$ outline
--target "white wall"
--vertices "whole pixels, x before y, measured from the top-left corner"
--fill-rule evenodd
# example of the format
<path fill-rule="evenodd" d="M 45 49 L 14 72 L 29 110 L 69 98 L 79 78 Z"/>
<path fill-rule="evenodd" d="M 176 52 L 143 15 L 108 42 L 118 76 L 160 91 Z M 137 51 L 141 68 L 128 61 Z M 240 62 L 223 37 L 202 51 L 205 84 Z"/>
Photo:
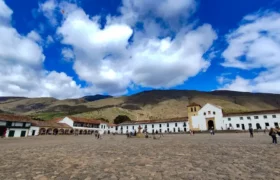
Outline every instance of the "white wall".
<path fill-rule="evenodd" d="M 147 126 L 147 129 L 148 133 L 152 133 L 154 131 L 155 134 L 157 130 L 159 134 L 160 133 L 160 129 L 162 133 L 169 132 L 175 133 L 173 132 L 178 133 L 180 128 L 180 132 L 184 132 L 184 128 L 186 128 L 186 131 L 189 131 L 189 127 L 187 122 L 186 121 L 178 121 L 180 122 L 172 122 L 166 123 L 168 122 L 158 123 L 140 124 L 130 124 L 124 125 L 126 124 L 120 125 L 118 127 L 118 133 L 121 133 L 121 126 L 123 129 L 122 133 L 130 132 L 134 132 L 134 131 L 138 132 L 138 129 L 139 125 L 140 125 L 142 129 L 140 130 L 143 131 Z M 182 126 L 184 125 L 184 122 L 185 122 L 186 126 L 187 127 Z M 169 127 L 166 125 L 169 124 Z M 177 127 L 176 125 L 177 123 Z M 161 124 L 161 128 L 160 126 Z"/>
<path fill-rule="evenodd" d="M 21 137 L 20 134 L 21 136 L 21 131 L 26 131 L 25 138 L 28 134 L 29 129 L 25 129 L 15 128 L 8 128 L 6 132 L 6 136 L 4 137 L 8 137 L 10 131 L 14 130 L 15 131 L 14 136 L 15 137 Z"/>
<path fill-rule="evenodd" d="M 40 128 L 35 126 L 31 126 L 29 130 L 28 136 L 32 136 L 32 133 L 34 129 L 35 131 L 35 135 L 33 136 L 38 136 L 39 134 L 39 132 Z"/>
<path fill-rule="evenodd" d="M 71 119 L 67 117 L 63 118 L 60 122 L 59 120 L 59 123 L 64 123 L 70 126 L 71 127 L 73 127 L 74 123 L 75 122 Z"/>
<path fill-rule="evenodd" d="M 249 128 L 249 123 L 251 123 L 253 128 L 253 129 L 257 129 L 257 123 L 259 123 L 261 127 L 261 129 L 265 129 L 267 127 L 268 129 L 272 127 L 274 128 L 275 127 L 275 123 L 278 123 L 279 128 L 280 126 L 280 116 L 279 112 L 278 114 L 274 113 L 276 114 L 260 114 L 250 115 L 232 116 L 224 117 L 224 120 L 225 126 L 229 127 L 229 125 L 231 122 L 233 129 L 242 130 L 242 124 L 244 124 L 245 130 L 248 130 Z M 272 118 L 274 117 L 271 115 L 276 115 L 276 118 Z M 267 125 L 264 123 L 269 123 L 269 126 L 265 126 Z M 258 116 L 258 119 L 255 119 L 255 116 Z M 264 118 L 264 115 L 268 116 L 266 117 L 268 118 Z M 243 117 L 243 120 L 240 119 L 240 117 Z M 249 117 L 252 119 L 247 119 L 247 117 Z M 237 124 L 239 124 L 239 127 L 237 127 Z M 229 119 L 230 117 L 230 121 Z"/>
<path fill-rule="evenodd" d="M 221 130 L 224 125 L 223 122 L 223 116 L 222 109 L 218 107 L 208 103 L 202 107 L 198 112 L 198 115 L 196 116 L 192 116 L 193 129 L 194 128 L 198 128 L 201 130 L 207 130 L 206 118 L 215 118 L 215 122 L 214 120 L 215 125 L 215 129 L 220 130 Z"/>

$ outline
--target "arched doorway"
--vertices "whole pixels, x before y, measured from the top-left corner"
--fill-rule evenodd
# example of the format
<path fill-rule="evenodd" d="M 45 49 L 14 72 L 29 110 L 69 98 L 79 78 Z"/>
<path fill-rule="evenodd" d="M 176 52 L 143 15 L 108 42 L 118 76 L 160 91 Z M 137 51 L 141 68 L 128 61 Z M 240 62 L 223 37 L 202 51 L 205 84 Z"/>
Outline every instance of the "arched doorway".
<path fill-rule="evenodd" d="M 54 135 L 57 135 L 58 133 L 58 129 L 54 129 L 53 132 Z"/>
<path fill-rule="evenodd" d="M 60 129 L 59 132 L 59 134 L 64 134 L 64 129 Z"/>
<path fill-rule="evenodd" d="M 46 134 L 46 129 L 45 128 L 41 128 L 39 134 L 42 135 Z"/>
<path fill-rule="evenodd" d="M 54 131 L 50 128 L 48 129 L 47 129 L 46 133 L 47 135 L 51 135 L 53 132 Z"/>
<path fill-rule="evenodd" d="M 209 130 L 213 128 L 215 129 L 214 121 L 213 120 L 209 120 L 208 123 L 208 130 Z"/>

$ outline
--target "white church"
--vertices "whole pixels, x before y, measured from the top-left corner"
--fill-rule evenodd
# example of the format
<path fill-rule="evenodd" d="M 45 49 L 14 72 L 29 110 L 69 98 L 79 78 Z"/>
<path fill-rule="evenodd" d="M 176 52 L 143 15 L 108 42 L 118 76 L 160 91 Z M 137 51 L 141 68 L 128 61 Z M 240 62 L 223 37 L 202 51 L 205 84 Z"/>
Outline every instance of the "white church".
<path fill-rule="evenodd" d="M 278 128 L 280 125 L 280 110 L 273 110 L 253 111 L 247 112 L 231 113 L 229 114 L 223 113 L 222 107 L 218 106 L 208 103 L 202 107 L 197 104 L 193 103 L 188 106 L 188 122 L 191 130 L 200 130 L 204 131 L 213 128 L 216 130 L 248 130 L 250 126 L 254 129 L 261 129 Z"/>

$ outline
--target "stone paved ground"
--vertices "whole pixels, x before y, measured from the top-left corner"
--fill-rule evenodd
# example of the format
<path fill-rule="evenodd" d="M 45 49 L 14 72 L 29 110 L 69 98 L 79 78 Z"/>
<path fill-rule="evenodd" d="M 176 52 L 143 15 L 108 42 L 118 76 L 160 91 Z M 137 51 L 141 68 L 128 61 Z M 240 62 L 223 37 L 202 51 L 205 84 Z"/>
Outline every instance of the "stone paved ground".
<path fill-rule="evenodd" d="M 94 139 L 93 136 L 44 136 L 27 138 L 7 139 L 0 139 L 0 179 L 3 180 L 9 179 L 13 180 L 18 179 L 33 179 L 37 180 L 54 179 L 64 180 L 75 179 L 87 180 L 94 179 L 108 179 L 112 180 L 117 179 L 185 179 L 250 179 L 280 179 L 280 145 L 272 145 L 270 136 L 259 133 L 255 138 L 250 139 L 247 134 L 216 134 L 214 137 L 207 134 L 198 134 L 194 136 L 184 135 L 168 135 L 158 140 L 148 139 L 128 139 L 123 136 L 106 136 L 101 140 Z"/>

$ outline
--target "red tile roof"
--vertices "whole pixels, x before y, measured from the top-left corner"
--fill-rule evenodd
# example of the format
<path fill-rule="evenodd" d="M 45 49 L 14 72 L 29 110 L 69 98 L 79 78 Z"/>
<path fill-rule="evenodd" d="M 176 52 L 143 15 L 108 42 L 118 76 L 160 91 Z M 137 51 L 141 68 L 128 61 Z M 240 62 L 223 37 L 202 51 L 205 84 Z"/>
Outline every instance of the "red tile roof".
<path fill-rule="evenodd" d="M 44 127 L 49 128 L 47 127 L 56 128 L 71 128 L 70 126 L 64 123 L 60 123 L 49 121 L 35 121 L 33 119 L 32 123 L 32 126 L 37 126 L 42 128 Z"/>
<path fill-rule="evenodd" d="M 253 111 L 241 112 L 225 113 L 222 115 L 225 117 L 231 116 L 235 116 L 250 115 L 265 114 L 269 114 L 280 113 L 280 109 L 276 109 L 272 110 L 267 110 Z"/>
<path fill-rule="evenodd" d="M 175 122 L 188 121 L 188 117 L 181 117 L 179 118 L 174 118 L 166 119 L 152 120 L 148 120 L 134 121 L 130 121 L 124 122 L 118 125 L 123 125 L 138 124 L 145 124 L 160 123 Z"/>
<path fill-rule="evenodd" d="M 202 106 L 198 104 L 193 102 L 193 103 L 190 104 L 186 107 L 192 107 L 197 106 L 201 107 Z"/>
<path fill-rule="evenodd" d="M 94 119 L 89 119 L 85 118 L 77 117 L 68 116 L 68 118 L 72 119 L 74 122 L 87 123 L 95 124 L 100 125 L 98 124 L 103 123 L 103 121 Z"/>
<path fill-rule="evenodd" d="M 0 120 L 4 121 L 17 122 L 31 122 L 32 120 L 30 117 L 26 116 L 15 115 L 7 114 L 0 114 Z"/>

